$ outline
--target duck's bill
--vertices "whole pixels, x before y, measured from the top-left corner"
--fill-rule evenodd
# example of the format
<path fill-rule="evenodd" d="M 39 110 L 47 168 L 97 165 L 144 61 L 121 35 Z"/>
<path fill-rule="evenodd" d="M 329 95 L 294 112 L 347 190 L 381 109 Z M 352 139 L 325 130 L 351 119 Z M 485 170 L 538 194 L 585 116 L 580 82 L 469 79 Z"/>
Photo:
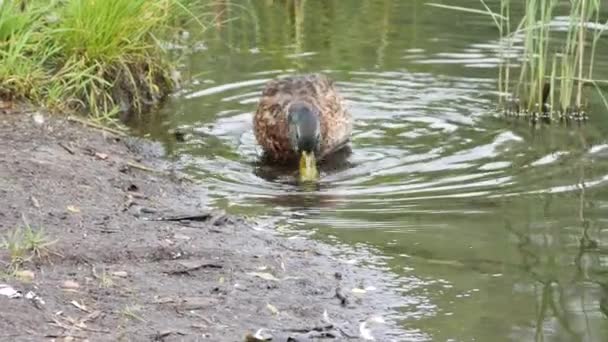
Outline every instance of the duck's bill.
<path fill-rule="evenodd" d="M 300 173 L 300 179 L 303 181 L 310 181 L 318 179 L 318 173 L 316 165 L 316 161 L 314 153 L 302 152 L 300 160 L 300 167 L 299 165 Z"/>

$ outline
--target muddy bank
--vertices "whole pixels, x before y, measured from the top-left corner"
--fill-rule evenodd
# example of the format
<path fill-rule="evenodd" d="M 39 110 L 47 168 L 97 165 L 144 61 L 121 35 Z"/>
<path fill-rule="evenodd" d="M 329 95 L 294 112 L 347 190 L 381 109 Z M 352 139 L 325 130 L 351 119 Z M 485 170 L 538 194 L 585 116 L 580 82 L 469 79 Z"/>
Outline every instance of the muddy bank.
<path fill-rule="evenodd" d="M 398 332 L 390 320 L 383 324 L 370 322 L 370 317 L 386 315 L 399 298 L 381 286 L 389 277 L 379 272 L 340 261 L 335 255 L 336 248 L 311 241 L 283 237 L 256 223 L 205 209 L 207 204 L 204 188 L 169 171 L 171 166 L 161 159 L 162 149 L 150 143 L 105 132 L 62 119 L 22 112 L 0 114 L 0 235 L 5 236 L 23 224 L 24 216 L 34 229 L 42 228 L 47 236 L 56 241 L 48 254 L 24 263 L 20 269 L 32 271 L 19 279 L 9 271 L 10 255 L 4 247 L 0 252 L 3 271 L 0 281 L 25 294 L 31 291 L 44 301 L 0 295 L 0 341 L 41 340 L 142 341 L 155 340 L 178 341 L 244 341 L 246 334 L 265 328 L 263 335 L 273 335 L 272 341 L 304 341 L 324 339 L 360 341 L 368 330 L 380 341 L 392 340 Z M 374 286 L 363 293 L 362 288 Z"/>

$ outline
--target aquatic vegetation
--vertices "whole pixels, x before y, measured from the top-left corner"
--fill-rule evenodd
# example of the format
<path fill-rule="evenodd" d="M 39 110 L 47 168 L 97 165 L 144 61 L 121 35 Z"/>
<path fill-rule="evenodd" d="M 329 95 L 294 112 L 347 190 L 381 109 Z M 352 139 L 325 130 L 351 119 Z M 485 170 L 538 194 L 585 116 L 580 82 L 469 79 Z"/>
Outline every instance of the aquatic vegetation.
<path fill-rule="evenodd" d="M 502 62 L 499 69 L 498 84 L 500 108 L 507 114 L 534 118 L 555 119 L 586 119 L 588 88 L 596 90 L 607 109 L 608 102 L 599 85 L 607 81 L 593 79 L 596 47 L 600 37 L 608 25 L 600 20 L 601 0 L 571 0 L 566 7 L 558 0 L 525 0 L 525 13 L 518 23 L 514 20 L 512 0 L 500 0 L 500 10 L 492 10 L 484 0 L 480 0 L 483 9 L 475 9 L 435 4 L 430 5 L 449 9 L 489 15 L 498 29 L 500 40 L 500 54 Z M 566 22 L 557 19 L 566 17 Z M 563 12 L 564 6 L 568 12 Z"/>
<path fill-rule="evenodd" d="M 25 99 L 58 111 L 70 110 L 87 111 L 98 117 L 111 116 L 119 112 L 140 112 L 145 108 L 159 103 L 175 86 L 169 54 L 163 42 L 172 37 L 175 30 L 176 17 L 186 14 L 191 15 L 185 6 L 176 0 L 147 1 L 142 0 L 93 1 L 81 0 L 64 1 L 39 1 L 17 2 L 5 1 L 0 4 L 0 97 Z"/>

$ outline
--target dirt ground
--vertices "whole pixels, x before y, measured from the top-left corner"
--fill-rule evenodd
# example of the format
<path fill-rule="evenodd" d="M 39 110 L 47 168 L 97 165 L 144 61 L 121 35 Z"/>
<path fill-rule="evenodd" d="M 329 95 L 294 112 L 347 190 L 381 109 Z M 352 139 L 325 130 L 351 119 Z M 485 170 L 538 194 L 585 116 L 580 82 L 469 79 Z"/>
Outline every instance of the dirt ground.
<path fill-rule="evenodd" d="M 272 335 L 272 341 L 361 340 L 370 332 L 378 341 L 395 340 L 396 329 L 390 318 L 384 323 L 377 323 L 377 315 L 386 316 L 397 297 L 381 285 L 388 279 L 380 272 L 341 261 L 336 255 L 337 247 L 303 239 L 291 239 L 255 222 L 206 210 L 205 188 L 170 172 L 152 172 L 171 169 L 162 158 L 162 148 L 149 142 L 110 133 L 61 118 L 53 117 L 33 111 L 0 114 L 0 236 L 8 236 L 27 221 L 34 230 L 42 229 L 49 240 L 57 240 L 39 256 L 25 262 L 15 273 L 7 247 L 0 248 L 0 289 L 9 287 L 21 292 L 21 299 L 0 294 L 0 341 L 151 341 L 246 341 L 246 336 L 263 330 L 247 341 L 260 341 Z M 374 284 L 376 290 L 360 291 L 367 284 Z M 30 291 L 38 297 L 26 296 Z"/>

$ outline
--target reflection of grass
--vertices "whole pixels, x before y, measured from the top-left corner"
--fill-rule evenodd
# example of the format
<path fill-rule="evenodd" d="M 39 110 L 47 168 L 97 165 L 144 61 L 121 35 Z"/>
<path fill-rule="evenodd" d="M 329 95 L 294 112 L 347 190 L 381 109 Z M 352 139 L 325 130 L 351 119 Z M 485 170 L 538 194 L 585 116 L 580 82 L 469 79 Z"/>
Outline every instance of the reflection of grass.
<path fill-rule="evenodd" d="M 474 9 L 436 4 L 430 5 L 449 9 L 490 15 L 499 30 L 501 41 L 501 52 L 503 63 L 500 68 L 499 77 L 500 104 L 504 109 L 512 114 L 536 117 L 540 115 L 550 118 L 584 118 L 586 104 L 584 89 L 586 85 L 596 89 L 607 109 L 608 103 L 599 86 L 602 81 L 592 79 L 596 48 L 600 37 L 606 27 L 600 21 L 601 0 L 573 0 L 569 2 L 568 22 L 565 43 L 555 46 L 552 42 L 557 34 L 551 28 L 555 12 L 562 3 L 558 0 L 525 0 L 525 15 L 513 30 L 511 0 L 501 0 L 500 11 L 494 12 L 484 1 L 480 0 L 484 9 Z M 519 76 L 514 80 L 511 74 L 510 65 L 513 61 L 510 55 L 516 37 L 523 39 L 523 51 L 519 63 Z M 513 101 L 503 101 L 508 96 L 514 97 Z"/>

